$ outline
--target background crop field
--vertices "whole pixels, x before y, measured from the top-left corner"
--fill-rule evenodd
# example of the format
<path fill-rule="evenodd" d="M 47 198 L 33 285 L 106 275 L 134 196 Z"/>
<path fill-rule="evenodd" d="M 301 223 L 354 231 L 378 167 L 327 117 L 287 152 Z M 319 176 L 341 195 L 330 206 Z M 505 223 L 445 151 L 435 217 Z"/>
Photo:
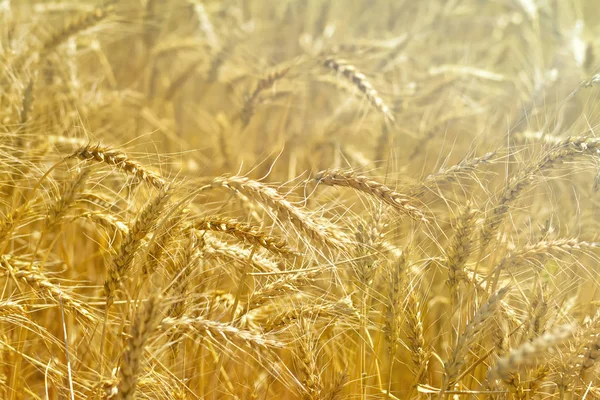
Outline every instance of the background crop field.
<path fill-rule="evenodd" d="M 600 397 L 597 362 L 600 357 L 600 138 L 596 134 L 600 120 L 600 8 L 597 0 L 126 0 L 107 2 L 0 0 L 0 399 L 588 399 Z"/>

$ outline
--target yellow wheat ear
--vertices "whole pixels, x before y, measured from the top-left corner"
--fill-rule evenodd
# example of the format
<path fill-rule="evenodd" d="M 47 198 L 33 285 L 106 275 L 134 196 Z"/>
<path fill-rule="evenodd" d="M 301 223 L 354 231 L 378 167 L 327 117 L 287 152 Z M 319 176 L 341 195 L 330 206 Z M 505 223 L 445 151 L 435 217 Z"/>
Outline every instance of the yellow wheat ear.
<path fill-rule="evenodd" d="M 115 167 L 128 174 L 132 175 L 158 189 L 162 189 L 166 185 L 166 181 L 158 174 L 150 170 L 139 163 L 129 158 L 124 152 L 107 148 L 99 144 L 97 145 L 87 145 L 79 149 L 72 154 L 69 158 L 77 158 L 86 161 L 94 161 L 107 164 Z"/>
<path fill-rule="evenodd" d="M 145 348 L 149 338 L 153 333 L 157 326 L 160 318 L 161 308 L 161 298 L 157 296 L 150 298 L 143 308 L 137 311 L 131 330 L 130 337 L 127 348 L 123 356 L 120 367 L 120 379 L 116 396 L 117 398 L 125 400 L 134 399 L 143 360 Z"/>

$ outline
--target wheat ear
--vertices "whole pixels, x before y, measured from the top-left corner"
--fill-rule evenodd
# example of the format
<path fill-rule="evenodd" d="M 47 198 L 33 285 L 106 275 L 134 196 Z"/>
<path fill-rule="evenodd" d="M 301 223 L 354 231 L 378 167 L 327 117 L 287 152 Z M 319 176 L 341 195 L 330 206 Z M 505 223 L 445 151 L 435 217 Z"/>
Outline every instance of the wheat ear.
<path fill-rule="evenodd" d="M 386 306 L 384 333 L 388 342 L 388 349 L 391 357 L 395 355 L 400 343 L 400 330 L 401 322 L 400 318 L 401 314 L 401 294 L 402 286 L 405 276 L 408 263 L 408 256 L 404 250 L 397 262 L 390 263 L 388 268 L 387 293 L 385 306 Z"/>
<path fill-rule="evenodd" d="M 368 80 L 367 77 L 346 61 L 332 58 L 327 58 L 323 65 L 327 68 L 343 75 L 347 79 L 352 82 L 375 108 L 384 114 L 387 119 L 392 122 L 396 122 L 389 108 Z"/>
<path fill-rule="evenodd" d="M 427 372 L 427 352 L 425 348 L 425 340 L 422 307 L 416 293 L 415 288 L 410 288 L 406 301 L 405 315 L 407 332 L 408 346 L 411 356 L 412 366 L 415 372 L 417 381 L 421 382 Z"/>
<path fill-rule="evenodd" d="M 537 362 L 541 358 L 545 356 L 548 349 L 567 339 L 573 334 L 574 328 L 572 325 L 565 325 L 555 328 L 552 332 L 547 332 L 532 341 L 527 341 L 520 346 L 512 350 L 506 355 L 498 360 L 495 366 L 488 372 L 488 379 L 501 379 L 506 385 L 513 385 L 513 374 L 518 371 L 520 367 L 529 366 Z"/>
<path fill-rule="evenodd" d="M 586 347 L 587 350 L 581 362 L 580 376 L 584 376 L 588 371 L 592 371 L 592 369 L 597 363 L 600 358 L 600 334 L 596 332 L 591 338 Z"/>
<path fill-rule="evenodd" d="M 66 213 L 75 200 L 79 192 L 83 187 L 90 173 L 90 168 L 85 168 L 72 180 L 68 184 L 58 200 L 52 204 L 49 208 L 46 221 L 46 225 L 49 227 L 55 226 Z"/>
<path fill-rule="evenodd" d="M 40 291 L 57 302 L 61 298 L 64 303 L 90 322 L 95 322 L 96 320 L 94 316 L 82 303 L 53 283 L 43 274 L 36 267 L 30 268 L 29 263 L 21 268 L 14 266 L 14 262 L 7 254 L 0 257 L 0 267 L 6 271 L 6 274 L 25 282 L 31 287 Z"/>
<path fill-rule="evenodd" d="M 120 380 L 116 397 L 117 400 L 130 400 L 134 399 L 139 375 L 141 371 L 141 366 L 146 343 L 156 328 L 159 319 L 161 298 L 158 296 L 149 299 L 142 309 L 138 310 L 132 327 L 127 349 L 124 354 L 121 362 L 120 371 Z"/>
<path fill-rule="evenodd" d="M 481 252 L 487 246 L 508 212 L 511 205 L 530 184 L 535 176 L 560 164 L 574 159 L 579 156 L 592 155 L 598 156 L 600 149 L 600 138 L 580 137 L 569 137 L 551 147 L 547 154 L 537 161 L 532 163 L 514 176 L 502 192 L 498 201 L 489 212 L 483 224 L 481 234 Z"/>
<path fill-rule="evenodd" d="M 338 248 L 342 246 L 342 242 L 333 235 L 326 227 L 318 223 L 307 214 L 293 205 L 278 192 L 274 189 L 260 182 L 245 177 L 235 176 L 230 177 L 223 177 L 213 180 L 212 187 L 224 187 L 232 190 L 237 191 L 269 208 L 278 214 L 279 217 L 286 219 L 316 242 L 319 242 L 333 248 Z"/>
<path fill-rule="evenodd" d="M 46 53 L 50 52 L 76 34 L 92 27 L 106 18 L 113 13 L 115 9 L 113 3 L 117 0 L 107 1 L 104 6 L 99 7 L 88 13 L 83 14 L 77 18 L 69 22 L 61 29 L 52 34 L 48 39 L 43 42 L 42 47 L 42 53 Z"/>
<path fill-rule="evenodd" d="M 92 212 L 87 212 L 73 217 L 72 220 L 76 220 L 80 219 L 89 220 L 93 222 L 97 225 L 102 227 L 109 232 L 118 232 L 125 237 L 129 232 L 129 227 L 126 222 L 122 220 L 117 216 L 113 214 L 106 213 Z"/>
<path fill-rule="evenodd" d="M 132 175 L 158 189 L 165 187 L 167 183 L 165 179 L 155 172 L 151 171 L 141 164 L 130 159 L 124 152 L 107 148 L 98 144 L 99 145 L 87 145 L 82 147 L 69 156 L 69 158 L 76 158 L 87 161 L 93 161 L 105 163 L 115 167 L 130 175 Z"/>
<path fill-rule="evenodd" d="M 287 75 L 291 67 L 287 67 L 281 69 L 275 70 L 259 80 L 251 93 L 247 95 L 244 102 L 244 106 L 240 114 L 244 125 L 248 125 L 254 113 L 254 109 L 259 96 L 264 91 L 274 86 L 277 82 Z"/>
<path fill-rule="evenodd" d="M 61 28 L 53 33 L 37 47 L 33 53 L 30 51 L 23 53 L 12 61 L 9 70 L 19 71 L 22 67 L 36 55 L 40 54 L 44 57 L 53 51 L 59 46 L 75 35 L 96 25 L 105 19 L 114 12 L 114 8 L 113 3 L 117 0 L 109 0 L 104 5 L 97 8 L 90 12 L 82 14 L 77 18 L 70 21 Z"/>
<path fill-rule="evenodd" d="M 495 152 L 489 152 L 482 156 L 464 160 L 457 164 L 427 176 L 423 182 L 412 187 L 409 191 L 410 195 L 415 197 L 422 196 L 427 190 L 431 190 L 440 185 L 455 182 L 462 177 L 466 176 L 476 170 L 479 166 L 487 164 L 493 159 L 496 154 Z"/>
<path fill-rule="evenodd" d="M 299 323 L 301 327 L 300 331 L 300 336 L 297 348 L 298 350 L 296 358 L 300 369 L 304 377 L 303 382 L 303 398 L 306 400 L 316 400 L 321 399 L 322 385 L 320 371 L 317 362 L 318 342 L 312 330 L 309 325 L 309 321 L 301 317 Z"/>
<path fill-rule="evenodd" d="M 107 305 L 110 306 L 113 302 L 115 293 L 123 279 L 129 271 L 142 241 L 153 228 L 155 224 L 158 220 L 172 193 L 169 187 L 159 193 L 149 202 L 146 205 L 139 215 L 123 241 L 120 248 L 111 261 L 104 286 L 107 299 Z"/>
<path fill-rule="evenodd" d="M 457 303 L 459 285 L 461 281 L 466 279 L 464 268 L 471 252 L 472 221 L 476 214 L 470 202 L 466 206 L 458 220 L 455 230 L 455 235 L 446 253 L 446 265 L 448 269 L 448 277 L 447 284 L 450 290 L 451 298 L 455 306 Z"/>
<path fill-rule="evenodd" d="M 495 268 L 493 272 L 494 278 L 493 284 L 496 285 L 503 270 L 508 269 L 525 261 L 531 261 L 535 260 L 542 261 L 554 255 L 562 254 L 568 255 L 575 251 L 582 251 L 589 249 L 600 247 L 600 243 L 594 242 L 581 241 L 573 238 L 561 238 L 552 240 L 542 240 L 536 243 L 524 246 L 524 247 L 506 255 Z M 492 274 L 489 275 L 491 279 Z"/>
<path fill-rule="evenodd" d="M 250 244 L 262 247 L 278 255 L 291 255 L 296 254 L 289 248 L 287 243 L 284 239 L 280 239 L 270 236 L 263 232 L 257 227 L 237 221 L 238 220 L 222 217 L 210 217 L 196 220 L 191 223 L 193 228 L 199 230 L 205 230 L 226 233 Z"/>
<path fill-rule="evenodd" d="M 230 262 L 232 261 L 244 265 L 249 262 L 250 262 L 253 268 L 261 272 L 275 272 L 280 271 L 278 264 L 274 261 L 260 254 L 255 253 L 252 258 L 250 256 L 251 250 L 235 244 L 226 243 L 219 240 L 206 234 L 203 234 L 202 238 L 205 245 L 202 249 L 205 257 L 208 259 L 212 257 Z"/>
<path fill-rule="evenodd" d="M 160 264 L 168 249 L 173 248 L 177 248 L 176 241 L 180 238 L 184 231 L 183 223 L 185 215 L 185 211 L 178 211 L 175 215 L 171 217 L 156 230 L 153 234 L 153 239 L 148 248 L 146 259 L 142 267 L 142 273 L 145 275 L 152 274 Z"/>
<path fill-rule="evenodd" d="M 168 331 L 172 329 L 178 329 L 183 332 L 191 330 L 196 330 L 204 334 L 213 339 L 220 338 L 227 342 L 232 341 L 237 341 L 262 348 L 279 348 L 283 347 L 283 343 L 269 338 L 264 335 L 245 330 L 240 329 L 230 324 L 209 320 L 202 317 L 193 317 L 185 316 L 180 318 L 167 317 L 163 319 L 159 327 L 162 331 Z"/>
<path fill-rule="evenodd" d="M 445 383 L 442 388 L 446 390 L 455 384 L 469 353 L 471 344 L 476 340 L 478 336 L 489 323 L 496 309 L 501 301 L 508 292 L 508 288 L 503 288 L 491 296 L 488 300 L 475 314 L 462 333 L 459 337 L 456 346 L 453 348 L 451 358 L 444 364 L 445 372 Z"/>
<path fill-rule="evenodd" d="M 358 191 L 374 197 L 384 202 L 400 212 L 410 216 L 415 219 L 420 221 L 427 222 L 424 214 L 417 208 L 410 204 L 411 200 L 406 196 L 395 191 L 383 184 L 360 175 L 356 175 L 352 170 L 330 169 L 319 172 L 315 178 L 317 182 L 332 186 L 350 187 Z"/>

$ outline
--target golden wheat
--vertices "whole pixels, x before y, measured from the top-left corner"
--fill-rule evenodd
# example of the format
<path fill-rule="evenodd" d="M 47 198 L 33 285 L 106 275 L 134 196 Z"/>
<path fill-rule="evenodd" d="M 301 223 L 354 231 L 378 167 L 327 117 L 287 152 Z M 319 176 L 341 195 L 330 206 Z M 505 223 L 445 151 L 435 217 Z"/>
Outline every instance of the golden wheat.
<path fill-rule="evenodd" d="M 600 13 L 594 0 L 515 1 L 272 0 L 0 1 L 0 284 L 0 399 L 361 399 L 566 399 L 599 397 L 600 313 L 598 184 L 600 157 L 598 83 Z"/>

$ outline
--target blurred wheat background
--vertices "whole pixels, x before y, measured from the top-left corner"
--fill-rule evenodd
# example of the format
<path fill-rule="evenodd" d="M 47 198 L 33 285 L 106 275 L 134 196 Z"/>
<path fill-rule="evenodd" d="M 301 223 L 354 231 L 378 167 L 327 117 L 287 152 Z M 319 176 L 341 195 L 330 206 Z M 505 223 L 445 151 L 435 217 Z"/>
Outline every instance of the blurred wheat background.
<path fill-rule="evenodd" d="M 534 399 L 600 398 L 597 362 L 600 357 L 600 230 L 600 138 L 594 135 L 600 121 L 600 8 L 595 0 L 126 0 L 108 2 L 0 0 L 0 398 L 5 399 Z"/>

